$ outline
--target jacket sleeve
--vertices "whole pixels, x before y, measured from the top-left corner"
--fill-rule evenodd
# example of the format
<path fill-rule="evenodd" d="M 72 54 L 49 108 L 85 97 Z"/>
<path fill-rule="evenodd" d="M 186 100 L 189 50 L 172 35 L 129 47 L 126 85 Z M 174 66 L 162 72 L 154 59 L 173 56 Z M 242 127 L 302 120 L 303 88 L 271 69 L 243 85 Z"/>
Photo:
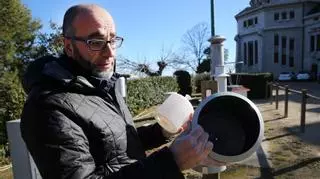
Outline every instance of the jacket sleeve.
<path fill-rule="evenodd" d="M 144 159 L 128 165 L 121 168 L 119 171 L 112 173 L 107 169 L 107 165 L 101 166 L 96 166 L 95 162 L 90 152 L 88 139 L 83 131 L 83 129 L 73 123 L 62 111 L 57 109 L 53 110 L 39 110 L 36 109 L 24 111 L 21 120 L 21 130 L 22 136 L 43 178 L 54 179 L 60 178 L 63 179 L 82 179 L 86 178 L 95 179 L 127 179 L 131 178 L 148 179 L 152 178 L 155 179 L 180 179 L 184 178 L 183 175 L 178 168 L 169 149 L 166 147 L 152 154 Z"/>
<path fill-rule="evenodd" d="M 147 150 L 158 147 L 168 142 L 168 139 L 165 137 L 163 135 L 161 126 L 157 123 L 153 124 L 150 124 L 152 125 L 138 127 L 137 130 L 139 137 L 142 142 L 143 146 L 144 146 L 145 150 Z"/>

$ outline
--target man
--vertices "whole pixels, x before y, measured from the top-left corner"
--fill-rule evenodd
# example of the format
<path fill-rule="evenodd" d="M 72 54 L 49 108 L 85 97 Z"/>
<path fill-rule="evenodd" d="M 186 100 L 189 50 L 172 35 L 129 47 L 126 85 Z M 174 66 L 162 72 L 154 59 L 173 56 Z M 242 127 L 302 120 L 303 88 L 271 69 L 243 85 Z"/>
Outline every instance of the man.
<path fill-rule="evenodd" d="M 146 157 L 145 150 L 160 146 L 167 142 L 162 130 L 158 124 L 145 127 L 135 128 L 130 114 L 122 98 L 117 91 L 115 82 L 120 75 L 113 73 L 115 51 L 121 44 L 123 39 L 117 36 L 113 19 L 107 11 L 96 5 L 76 5 L 67 10 L 63 20 L 64 53 L 60 58 L 46 57 L 34 61 L 28 68 L 23 81 L 24 88 L 28 96 L 21 119 L 21 128 L 22 136 L 43 178 L 121 178 L 144 179 L 171 178 L 183 178 L 182 171 L 196 166 L 206 159 L 213 145 L 208 139 L 208 134 L 199 126 L 193 127 L 178 136 L 169 147 L 165 147 Z"/>

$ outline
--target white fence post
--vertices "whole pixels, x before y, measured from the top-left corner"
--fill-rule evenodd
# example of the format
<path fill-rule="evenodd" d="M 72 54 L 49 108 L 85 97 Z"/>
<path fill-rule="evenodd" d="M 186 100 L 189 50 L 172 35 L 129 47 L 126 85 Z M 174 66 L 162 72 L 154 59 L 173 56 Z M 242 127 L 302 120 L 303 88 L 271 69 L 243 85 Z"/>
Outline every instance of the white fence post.
<path fill-rule="evenodd" d="M 30 154 L 27 149 L 25 144 L 21 136 L 20 125 L 20 120 L 14 120 L 12 121 L 8 121 L 6 124 L 8 136 L 10 152 L 11 157 L 12 161 L 13 173 L 14 179 L 41 179 L 41 176 Z"/>

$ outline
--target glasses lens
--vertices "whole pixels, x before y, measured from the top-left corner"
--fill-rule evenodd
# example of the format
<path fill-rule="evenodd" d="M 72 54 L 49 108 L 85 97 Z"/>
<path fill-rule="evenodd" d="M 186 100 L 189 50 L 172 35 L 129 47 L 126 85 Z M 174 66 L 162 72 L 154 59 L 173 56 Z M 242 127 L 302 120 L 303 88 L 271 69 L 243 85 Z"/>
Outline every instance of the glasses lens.
<path fill-rule="evenodd" d="M 93 40 L 88 40 L 87 42 L 89 47 L 90 47 L 91 50 L 100 50 L 104 47 L 106 42 L 104 40 L 92 39 Z"/>
<path fill-rule="evenodd" d="M 113 48 L 117 48 L 121 47 L 123 39 L 121 37 L 117 37 L 111 41 L 111 45 Z"/>

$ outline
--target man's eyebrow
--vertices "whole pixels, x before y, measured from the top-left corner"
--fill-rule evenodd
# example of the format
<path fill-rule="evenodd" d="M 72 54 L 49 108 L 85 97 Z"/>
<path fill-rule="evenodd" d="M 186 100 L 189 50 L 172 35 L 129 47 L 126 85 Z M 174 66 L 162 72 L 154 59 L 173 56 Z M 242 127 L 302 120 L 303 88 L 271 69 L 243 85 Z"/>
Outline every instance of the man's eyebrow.
<path fill-rule="evenodd" d="M 97 31 L 95 32 L 94 32 L 88 35 L 88 38 L 92 38 L 99 37 L 104 38 L 105 36 L 106 35 L 100 32 L 101 31 Z M 115 33 L 111 32 L 110 35 L 111 37 L 115 37 L 117 35 Z"/>
<path fill-rule="evenodd" d="M 88 38 L 97 37 L 104 37 L 104 34 L 100 33 L 102 32 L 97 31 L 95 32 L 94 32 L 88 35 Z"/>

